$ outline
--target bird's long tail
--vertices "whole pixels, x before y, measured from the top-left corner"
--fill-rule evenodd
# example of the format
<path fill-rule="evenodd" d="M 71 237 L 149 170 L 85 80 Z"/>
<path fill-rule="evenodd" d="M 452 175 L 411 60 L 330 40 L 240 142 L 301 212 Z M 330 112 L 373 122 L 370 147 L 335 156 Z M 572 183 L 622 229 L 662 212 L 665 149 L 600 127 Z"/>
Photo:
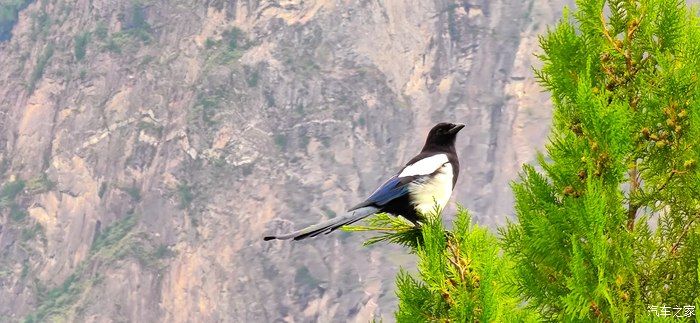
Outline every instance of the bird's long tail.
<path fill-rule="evenodd" d="M 306 228 L 283 235 L 269 236 L 264 237 L 265 241 L 274 239 L 285 240 L 289 239 L 300 240 L 310 237 L 314 237 L 322 233 L 327 234 L 342 226 L 351 224 L 373 214 L 378 212 L 377 208 L 371 206 L 368 206 L 353 210 L 342 216 L 336 217 L 321 223 L 316 224 Z"/>

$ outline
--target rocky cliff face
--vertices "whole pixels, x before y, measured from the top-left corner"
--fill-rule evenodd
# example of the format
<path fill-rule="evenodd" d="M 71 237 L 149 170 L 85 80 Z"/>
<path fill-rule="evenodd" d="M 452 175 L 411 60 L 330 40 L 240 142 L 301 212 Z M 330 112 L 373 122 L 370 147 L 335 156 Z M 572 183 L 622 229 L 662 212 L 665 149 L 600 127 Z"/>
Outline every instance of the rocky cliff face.
<path fill-rule="evenodd" d="M 375 317 L 390 321 L 395 303 L 393 278 L 400 265 L 411 268 L 410 256 L 392 246 L 361 247 L 362 234 L 339 233 L 302 243 L 262 242 L 262 234 L 293 229 L 340 213 L 372 191 L 389 174 L 419 150 L 427 130 L 438 120 L 467 122 L 458 140 L 462 169 L 453 200 L 472 210 L 478 222 L 499 225 L 513 211 L 508 182 L 516 177 L 521 163 L 532 161 L 546 134 L 549 115 L 547 97 L 534 83 L 530 69 L 537 46 L 536 35 L 560 16 L 562 2 L 538 0 L 402 1 L 348 1 L 308 0 L 270 1 L 39 0 L 10 2 L 2 8 L 17 17 L 0 23 L 7 32 L 0 40 L 0 275 L 0 321 L 157 321 L 180 322 L 203 321 L 367 321 Z"/>

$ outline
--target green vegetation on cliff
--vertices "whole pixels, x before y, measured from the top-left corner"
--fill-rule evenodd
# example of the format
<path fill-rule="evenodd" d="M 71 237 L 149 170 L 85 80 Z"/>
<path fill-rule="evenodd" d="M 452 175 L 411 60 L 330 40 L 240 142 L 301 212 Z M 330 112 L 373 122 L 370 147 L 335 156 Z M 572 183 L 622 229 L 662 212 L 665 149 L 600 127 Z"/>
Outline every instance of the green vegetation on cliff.
<path fill-rule="evenodd" d="M 0 4 L 0 42 L 10 39 L 12 29 L 17 21 L 19 11 L 26 7 L 33 0 L 3 0 Z"/>

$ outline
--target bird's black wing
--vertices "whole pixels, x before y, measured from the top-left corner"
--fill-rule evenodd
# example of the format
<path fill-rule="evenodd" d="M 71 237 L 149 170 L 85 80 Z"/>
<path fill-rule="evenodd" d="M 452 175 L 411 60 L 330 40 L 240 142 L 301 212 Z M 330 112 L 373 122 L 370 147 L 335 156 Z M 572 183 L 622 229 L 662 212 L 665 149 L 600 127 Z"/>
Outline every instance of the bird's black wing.
<path fill-rule="evenodd" d="M 367 206 L 372 206 L 381 207 L 396 199 L 409 194 L 408 184 L 415 179 L 415 176 L 399 177 L 396 175 L 386 181 L 363 202 L 349 209 L 349 211 L 355 210 Z"/>

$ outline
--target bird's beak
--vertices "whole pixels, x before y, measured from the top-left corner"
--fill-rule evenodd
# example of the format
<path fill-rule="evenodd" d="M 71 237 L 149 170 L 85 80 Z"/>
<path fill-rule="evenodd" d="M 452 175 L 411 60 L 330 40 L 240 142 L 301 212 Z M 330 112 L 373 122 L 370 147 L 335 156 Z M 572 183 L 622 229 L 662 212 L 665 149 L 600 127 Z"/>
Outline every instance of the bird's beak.
<path fill-rule="evenodd" d="M 455 124 L 454 127 L 449 130 L 448 133 L 453 134 L 454 134 L 458 133 L 461 129 L 465 127 L 465 124 Z"/>

